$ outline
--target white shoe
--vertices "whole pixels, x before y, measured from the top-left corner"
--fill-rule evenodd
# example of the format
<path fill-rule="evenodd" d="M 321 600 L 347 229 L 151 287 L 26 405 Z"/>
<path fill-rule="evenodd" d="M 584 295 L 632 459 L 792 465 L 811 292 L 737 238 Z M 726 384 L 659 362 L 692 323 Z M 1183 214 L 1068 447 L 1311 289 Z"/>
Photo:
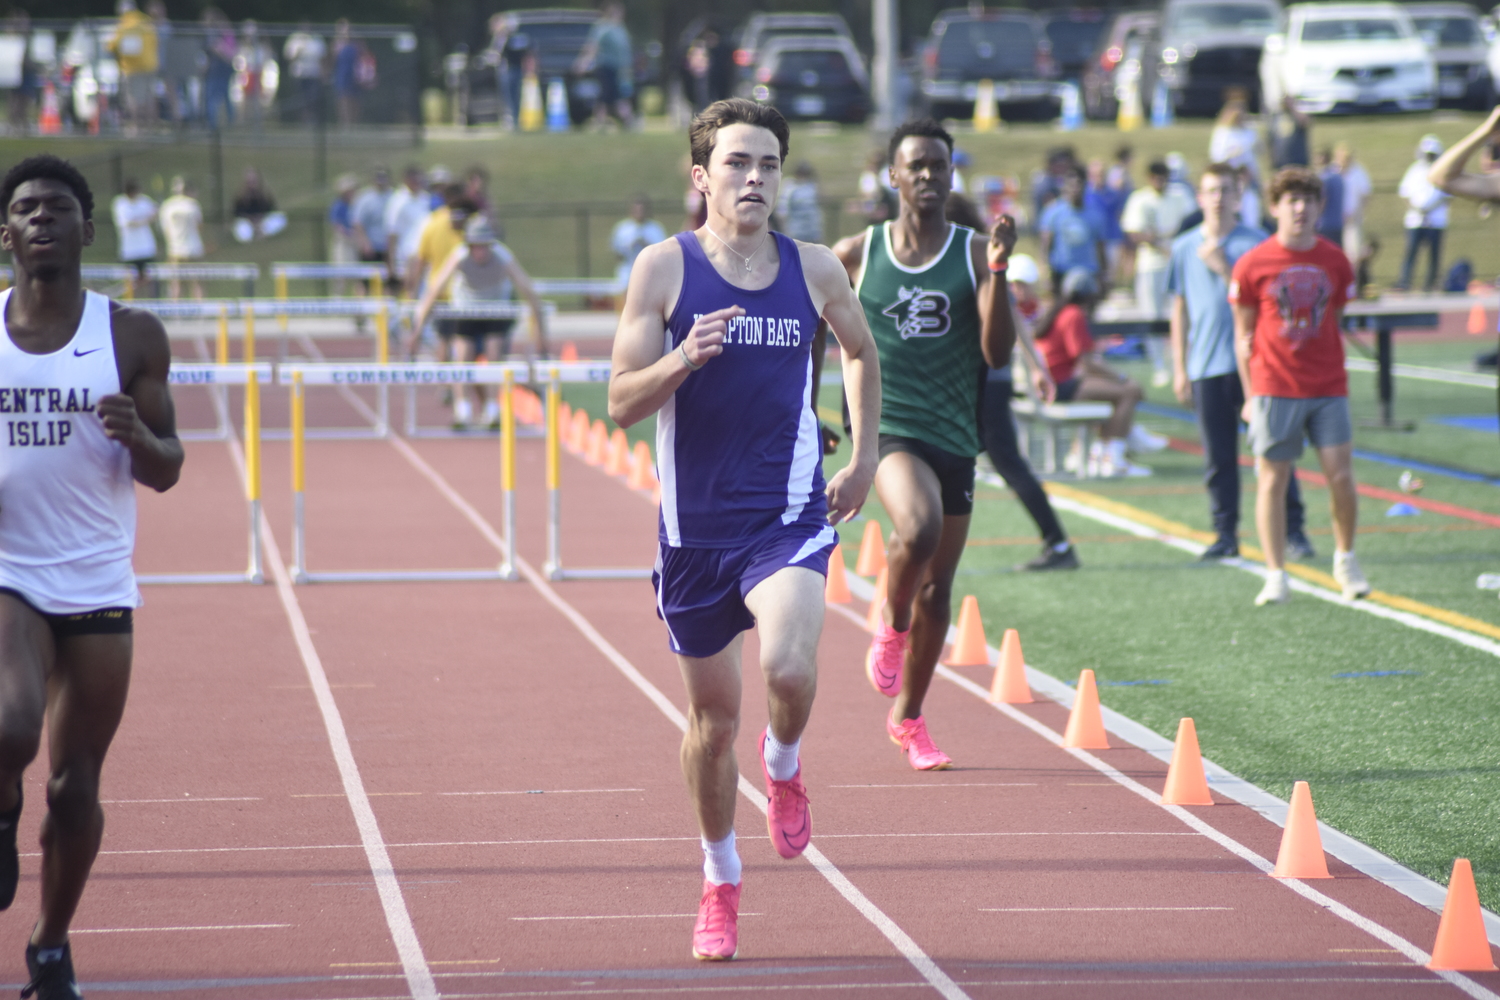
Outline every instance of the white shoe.
<path fill-rule="evenodd" d="M 497 401 L 491 400 L 486 402 L 483 414 L 482 423 L 486 426 L 494 426 L 498 427 L 500 420 L 500 409 Z"/>
<path fill-rule="evenodd" d="M 1152 382 L 1153 386 L 1158 388 L 1168 386 L 1172 381 L 1172 376 L 1167 370 L 1158 370 L 1153 373 Z"/>
<path fill-rule="evenodd" d="M 1290 594 L 1287 573 L 1283 570 L 1270 572 L 1262 589 L 1256 597 L 1254 603 L 1257 607 L 1272 603 L 1284 603 L 1288 601 Z"/>
<path fill-rule="evenodd" d="M 462 396 L 455 400 L 453 410 L 453 420 L 455 425 L 461 427 L 469 425 L 472 419 L 472 403 L 466 396 Z"/>
<path fill-rule="evenodd" d="M 1335 551 L 1333 573 L 1335 579 L 1341 587 L 1343 598 L 1352 600 L 1365 597 L 1371 592 L 1372 588 L 1363 573 L 1354 552 L 1343 553 Z"/>
<path fill-rule="evenodd" d="M 1133 478 L 1148 477 L 1154 474 L 1152 469 L 1126 460 L 1118 460 L 1110 457 L 1106 457 L 1090 465 L 1091 474 L 1097 478 Z"/>
<path fill-rule="evenodd" d="M 1161 451 L 1167 447 L 1170 439 L 1154 433 L 1139 424 L 1132 426 L 1127 439 L 1127 443 L 1130 450 L 1136 453 L 1144 453 Z"/>

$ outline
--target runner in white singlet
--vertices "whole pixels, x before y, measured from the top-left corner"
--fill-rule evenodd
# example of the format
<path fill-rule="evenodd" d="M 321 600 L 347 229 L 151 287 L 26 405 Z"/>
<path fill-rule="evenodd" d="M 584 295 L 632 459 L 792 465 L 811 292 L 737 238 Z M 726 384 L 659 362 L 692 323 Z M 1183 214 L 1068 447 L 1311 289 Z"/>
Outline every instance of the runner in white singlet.
<path fill-rule="evenodd" d="M 141 604 L 132 566 L 135 530 L 135 481 L 162 492 L 176 483 L 183 460 L 167 379 L 171 351 L 160 321 L 81 288 L 81 250 L 93 241 L 92 196 L 84 179 L 71 164 L 52 156 L 36 156 L 17 164 L 0 183 L 5 216 L 0 225 L 0 247 L 12 254 L 16 286 L 0 296 L 0 910 L 13 902 L 19 871 L 15 832 L 22 808 L 21 777 L 38 752 L 44 714 L 49 728 L 50 771 L 42 830 L 41 911 L 24 955 L 30 982 L 23 994 L 43 1000 L 79 1000 L 68 941 L 69 927 L 98 850 L 104 826 L 98 786 L 103 761 L 123 712 L 131 667 L 133 609 Z"/>

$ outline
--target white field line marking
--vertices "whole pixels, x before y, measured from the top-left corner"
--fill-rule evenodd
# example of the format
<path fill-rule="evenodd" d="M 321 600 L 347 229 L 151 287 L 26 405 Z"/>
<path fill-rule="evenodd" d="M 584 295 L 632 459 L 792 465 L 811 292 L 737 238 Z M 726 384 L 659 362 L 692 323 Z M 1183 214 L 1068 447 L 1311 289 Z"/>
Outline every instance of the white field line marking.
<path fill-rule="evenodd" d="M 1496 376 L 1426 366 L 1394 364 L 1391 369 L 1393 374 L 1400 377 L 1457 385 L 1462 385 L 1488 389 L 1492 391 L 1496 390 Z M 1378 372 L 1378 365 L 1372 361 L 1354 358 L 1345 360 L 1345 369 L 1366 373 Z"/>
<path fill-rule="evenodd" d="M 930 985 L 948 1000 L 971 999 L 905 932 L 858 889 L 815 845 L 809 844 L 802 856 L 879 931 Z M 688 725 L 687 717 L 654 685 L 603 637 L 585 617 L 559 596 L 546 579 L 525 560 L 517 556 L 516 567 L 538 593 L 560 613 L 681 731 L 686 732 Z M 504 542 L 491 525 L 434 469 L 403 439 L 393 435 L 389 440 L 474 526 L 498 552 L 504 553 Z M 740 792 L 764 815 L 767 809 L 767 798 L 741 774 L 738 785 Z"/>
<path fill-rule="evenodd" d="M 281 929 L 295 926 L 289 923 L 268 923 L 260 924 L 160 927 L 79 929 L 70 929 L 70 934 L 156 933 L 171 932 L 195 932 L 263 929 Z"/>
<path fill-rule="evenodd" d="M 328 735 L 330 746 L 378 891 L 384 913 L 413 1000 L 438 1000 L 439 994 L 419 942 L 358 769 L 346 731 L 326 675 L 279 550 L 270 521 L 263 508 L 260 520 L 265 558 L 303 663 Z M 238 436 L 230 434 L 228 445 L 243 486 L 247 482 L 244 455 Z M 213 394 L 216 408 L 225 408 L 218 394 Z"/>
<path fill-rule="evenodd" d="M 1095 912 L 1173 912 L 1196 911 L 1232 911 L 1234 907 L 1220 906 L 1183 906 L 1177 907 L 1123 906 L 1121 907 L 1039 907 L 997 908 L 979 908 L 979 912 L 996 913 L 1022 913 L 1045 912 L 1072 913 Z"/>
<path fill-rule="evenodd" d="M 526 790 L 475 791 L 441 792 L 436 794 L 443 796 L 505 796 L 555 794 L 594 794 L 617 793 L 638 793 L 645 792 L 645 788 L 606 788 L 602 789 L 548 789 Z"/>
<path fill-rule="evenodd" d="M 100 800 L 101 804 L 143 804 L 176 803 L 227 802 L 238 802 L 261 801 L 261 797 L 183 797 L 181 798 L 123 799 L 115 800 Z"/>
<path fill-rule="evenodd" d="M 528 922 L 551 921 L 606 920 L 667 919 L 696 919 L 698 913 L 684 913 L 682 914 L 648 914 L 626 915 L 587 915 L 537 916 L 509 917 L 513 921 Z M 738 917 L 761 917 L 764 913 L 739 913 Z"/>

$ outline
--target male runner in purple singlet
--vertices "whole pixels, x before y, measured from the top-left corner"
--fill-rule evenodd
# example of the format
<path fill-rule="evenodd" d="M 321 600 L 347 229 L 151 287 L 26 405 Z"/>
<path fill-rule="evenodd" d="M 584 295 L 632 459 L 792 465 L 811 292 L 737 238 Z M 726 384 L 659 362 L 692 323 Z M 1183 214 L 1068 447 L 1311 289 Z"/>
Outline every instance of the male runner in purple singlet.
<path fill-rule="evenodd" d="M 862 507 L 875 474 L 880 382 L 874 344 L 844 268 L 827 248 L 772 233 L 768 227 L 788 149 L 788 125 L 775 109 L 738 98 L 709 105 L 691 125 L 692 182 L 708 203 L 706 225 L 645 249 L 632 270 L 614 350 L 609 405 L 611 418 L 626 427 L 656 412 L 658 471 L 662 486 L 659 549 L 655 578 L 658 607 L 687 687 L 689 726 L 680 758 L 701 828 L 705 881 L 692 943 L 695 958 L 718 961 L 736 956 L 741 866 L 733 835 L 738 770 L 734 750 L 740 709 L 742 632 L 758 627 L 771 723 L 759 741 L 769 803 L 767 822 L 773 846 L 786 859 L 803 853 L 812 824 L 798 754 L 816 688 L 815 655 L 824 617 L 824 575 L 836 535 L 831 525 L 852 517 Z M 841 346 L 852 421 L 853 459 L 824 485 L 821 469 L 822 442 L 814 407 L 811 348 L 820 318 L 826 320 Z"/>
<path fill-rule="evenodd" d="M 24 954 L 31 981 L 21 995 L 42 1000 L 79 1000 L 67 934 L 101 841 L 104 819 L 98 798 L 101 766 L 124 710 L 132 657 L 132 610 L 141 603 L 133 571 L 136 481 L 161 492 L 176 484 L 184 457 L 168 385 L 170 350 L 165 330 L 154 316 L 112 302 L 81 287 L 81 251 L 93 241 L 92 196 L 82 175 L 68 162 L 44 155 L 21 161 L 0 180 L 0 246 L 13 256 L 15 287 L 0 296 L 0 909 L 13 902 L 18 879 L 16 829 L 22 807 L 22 774 L 37 754 L 46 716 L 51 767 L 41 831 L 41 912 Z"/>

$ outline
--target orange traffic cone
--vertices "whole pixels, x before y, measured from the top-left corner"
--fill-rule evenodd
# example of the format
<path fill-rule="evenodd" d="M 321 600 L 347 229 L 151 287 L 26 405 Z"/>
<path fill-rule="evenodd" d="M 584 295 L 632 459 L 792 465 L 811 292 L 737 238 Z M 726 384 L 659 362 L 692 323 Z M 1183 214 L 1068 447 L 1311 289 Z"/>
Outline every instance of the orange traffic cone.
<path fill-rule="evenodd" d="M 1497 971 L 1486 933 L 1470 861 L 1461 857 L 1455 860 L 1433 951 L 1427 967 L 1434 970 L 1473 971 Z"/>
<path fill-rule="evenodd" d="M 55 135 L 61 133 L 61 124 L 59 99 L 54 84 L 50 81 L 45 81 L 43 87 L 38 125 L 40 134 L 49 135 Z"/>
<path fill-rule="evenodd" d="M 650 447 L 645 441 L 637 441 L 633 449 L 627 486 L 632 489 L 639 490 L 651 490 L 657 485 L 652 462 Z"/>
<path fill-rule="evenodd" d="M 605 470 L 606 474 L 614 476 L 626 476 L 629 470 L 630 452 L 630 446 L 623 429 L 616 427 L 610 437 L 606 453 Z"/>
<path fill-rule="evenodd" d="M 1333 877 L 1328 872 L 1309 787 L 1307 781 L 1296 781 L 1273 875 L 1278 878 L 1317 879 Z"/>
<path fill-rule="evenodd" d="M 579 353 L 576 344 L 571 341 L 566 341 L 562 347 L 559 356 L 559 360 L 565 362 L 575 362 L 579 360 Z"/>
<path fill-rule="evenodd" d="M 879 571 L 870 603 L 866 624 L 869 631 L 874 632 L 883 621 L 882 609 L 886 601 L 888 585 L 888 568 L 882 567 Z"/>
<path fill-rule="evenodd" d="M 1000 649 L 999 660 L 992 684 L 990 699 L 991 703 L 1021 704 L 1034 702 L 1026 679 L 1023 654 L 1017 630 L 1012 628 L 1005 631 Z"/>
<path fill-rule="evenodd" d="M 1083 669 L 1080 675 L 1075 700 L 1064 735 L 1063 747 L 1086 749 L 1108 749 L 1109 746 L 1103 725 L 1093 669 Z"/>
<path fill-rule="evenodd" d="M 1212 805 L 1193 720 L 1185 717 L 1181 719 L 1161 801 L 1165 805 Z"/>
<path fill-rule="evenodd" d="M 609 435 L 602 420 L 595 420 L 589 433 L 584 454 L 584 459 L 588 464 L 598 466 L 605 463 Z"/>
<path fill-rule="evenodd" d="M 865 528 L 855 568 L 855 573 L 862 576 L 874 576 L 887 566 L 881 526 L 877 521 L 869 520 Z"/>
<path fill-rule="evenodd" d="M 976 596 L 968 595 L 963 598 L 957 629 L 957 640 L 954 644 L 949 658 L 945 662 L 950 666 L 980 666 L 989 664 L 988 654 L 979 607 Z"/>
<path fill-rule="evenodd" d="M 852 595 L 847 583 L 846 570 L 841 546 L 836 543 L 829 559 L 825 588 L 825 601 L 829 603 L 846 604 L 852 602 Z"/>
<path fill-rule="evenodd" d="M 568 446 L 571 451 L 577 454 L 581 454 L 585 451 L 591 428 L 591 421 L 586 411 L 581 407 L 574 411 L 568 437 Z"/>
<path fill-rule="evenodd" d="M 1481 303 L 1476 301 L 1472 306 L 1468 316 L 1467 325 L 1467 332 L 1471 335 L 1482 335 L 1487 332 L 1488 326 L 1486 311 Z"/>
<path fill-rule="evenodd" d="M 512 391 L 513 410 L 518 421 L 527 425 L 540 425 L 543 420 L 543 411 L 539 397 L 535 393 L 520 387 L 514 387 Z"/>

